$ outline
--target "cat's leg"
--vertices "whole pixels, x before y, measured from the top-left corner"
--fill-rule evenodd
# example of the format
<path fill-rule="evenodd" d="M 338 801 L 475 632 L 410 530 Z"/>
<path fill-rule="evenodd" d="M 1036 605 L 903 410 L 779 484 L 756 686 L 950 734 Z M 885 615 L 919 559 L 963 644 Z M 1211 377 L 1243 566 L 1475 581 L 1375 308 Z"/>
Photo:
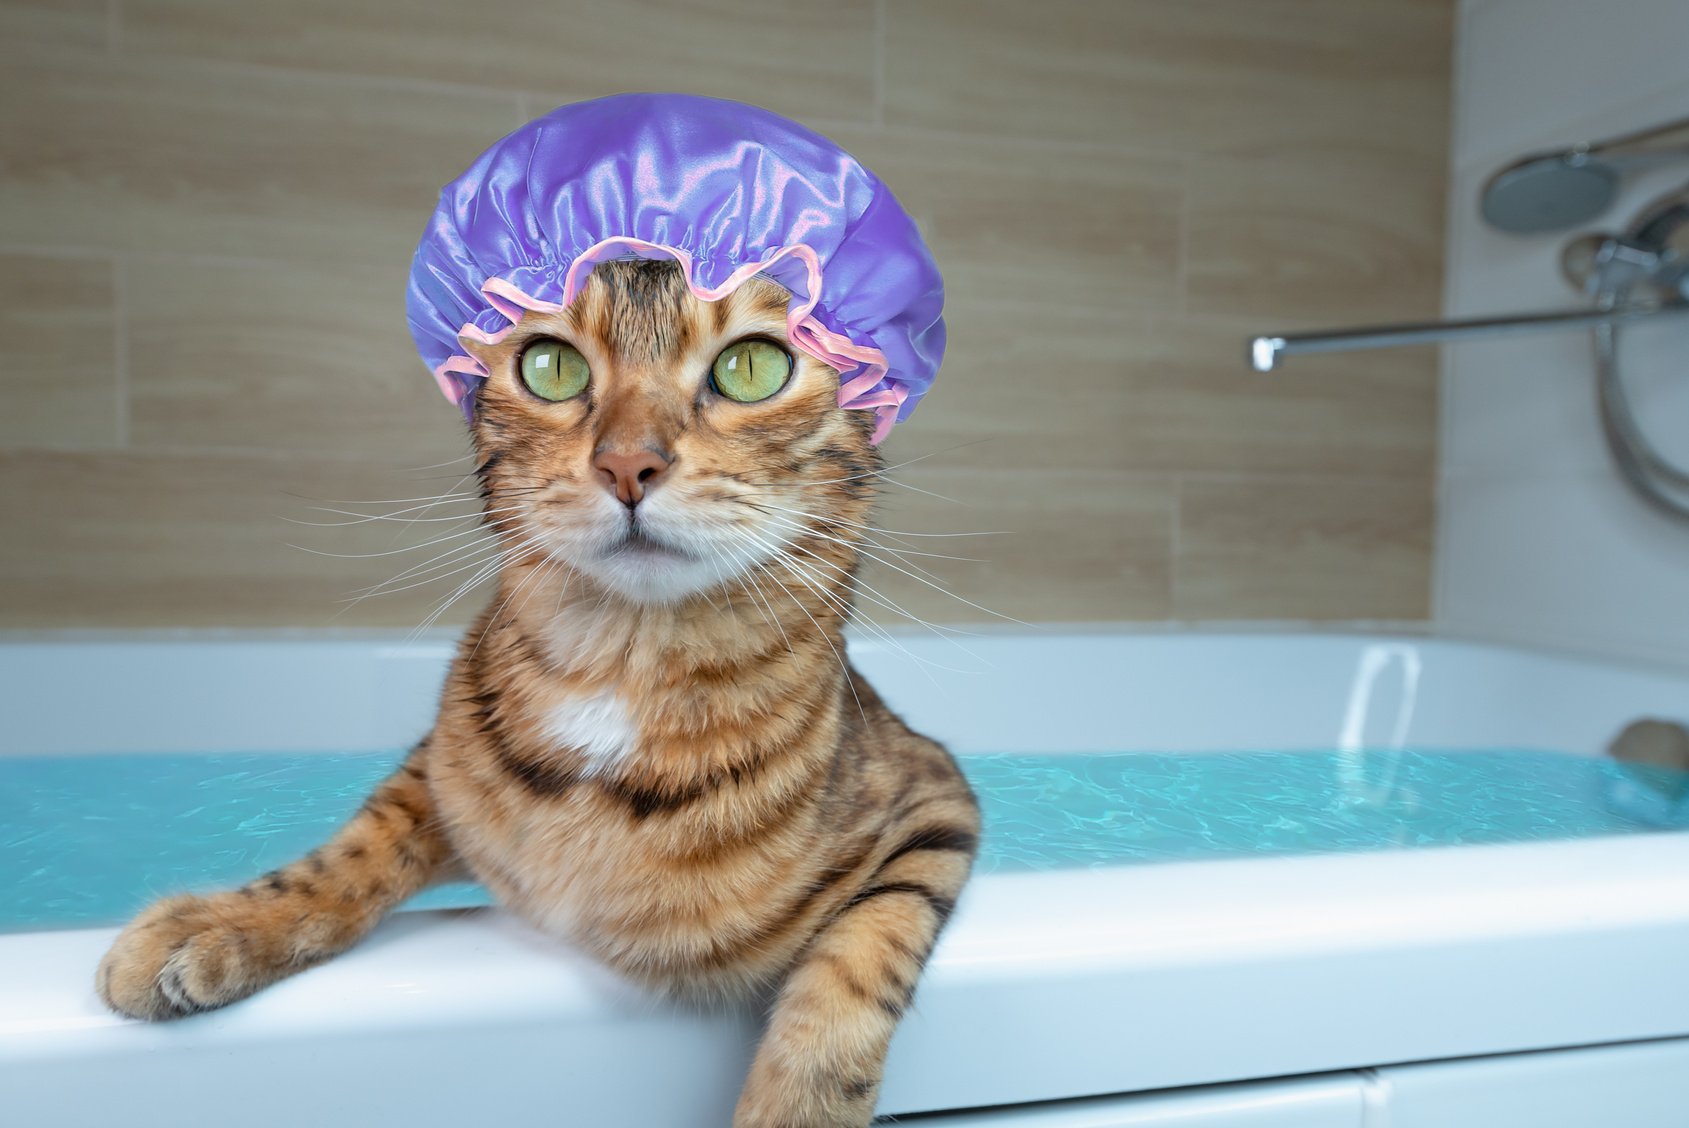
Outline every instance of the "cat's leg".
<path fill-rule="evenodd" d="M 870 1123 L 891 1036 L 914 994 L 918 977 L 967 877 L 977 839 L 977 819 L 970 803 L 957 802 L 956 826 L 930 827 L 907 834 L 875 873 L 818 934 L 788 976 L 779 993 L 736 1111 L 734 1128 L 860 1128 Z"/>
<path fill-rule="evenodd" d="M 95 979 L 99 995 L 115 1010 L 140 1019 L 166 1019 L 228 1004 L 352 946 L 398 903 L 454 868 L 454 855 L 439 827 L 426 779 L 428 746 L 425 741 L 398 771 L 381 783 L 363 807 L 321 848 L 236 890 L 166 898 L 146 908 L 121 932 L 99 966 Z"/>

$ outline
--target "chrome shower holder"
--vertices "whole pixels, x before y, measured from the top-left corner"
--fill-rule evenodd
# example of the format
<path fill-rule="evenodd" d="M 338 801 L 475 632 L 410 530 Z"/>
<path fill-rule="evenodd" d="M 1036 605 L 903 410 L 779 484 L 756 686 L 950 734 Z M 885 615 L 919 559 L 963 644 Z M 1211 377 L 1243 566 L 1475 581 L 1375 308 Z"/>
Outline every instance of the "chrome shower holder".
<path fill-rule="evenodd" d="M 1639 495 L 1666 512 L 1689 522 L 1689 469 L 1676 465 L 1653 446 L 1639 426 L 1617 370 L 1618 330 L 1623 324 L 1689 315 L 1689 188 L 1688 184 L 1646 205 L 1621 234 L 1589 234 L 1573 239 L 1561 251 L 1561 273 L 1592 301 L 1587 307 L 1459 320 L 1411 323 L 1256 337 L 1249 344 L 1249 363 L 1258 372 L 1274 371 L 1286 356 L 1466 340 L 1549 330 L 1591 329 L 1595 349 L 1597 398 L 1602 428 L 1619 470 Z M 1605 211 L 1616 197 L 1620 175 L 1630 169 L 1689 158 L 1688 119 L 1564 152 L 1531 155 L 1500 171 L 1487 182 L 1479 208 L 1487 222 L 1505 231 L 1527 235 L 1577 225 Z"/>

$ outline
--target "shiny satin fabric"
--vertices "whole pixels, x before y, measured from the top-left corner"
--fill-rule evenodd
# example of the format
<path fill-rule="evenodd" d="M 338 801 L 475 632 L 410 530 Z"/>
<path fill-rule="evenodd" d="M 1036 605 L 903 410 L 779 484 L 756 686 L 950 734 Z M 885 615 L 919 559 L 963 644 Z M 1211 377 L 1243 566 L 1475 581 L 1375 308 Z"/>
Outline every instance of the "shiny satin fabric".
<path fill-rule="evenodd" d="M 883 183 L 834 143 L 767 110 L 722 100 L 675 94 L 628 94 L 563 106 L 498 141 L 443 191 L 414 257 L 407 298 L 408 321 L 418 348 L 444 394 L 472 418 L 474 395 L 487 373 L 459 344 L 459 337 L 496 342 L 528 310 L 556 311 L 567 306 L 595 264 L 615 258 L 673 258 L 682 265 L 694 294 L 713 301 L 756 274 L 768 275 L 793 292 L 787 324 L 794 345 L 840 370 L 840 406 L 875 411 L 877 442 L 895 421 L 907 418 L 935 378 L 945 344 L 942 278 L 914 224 Z"/>

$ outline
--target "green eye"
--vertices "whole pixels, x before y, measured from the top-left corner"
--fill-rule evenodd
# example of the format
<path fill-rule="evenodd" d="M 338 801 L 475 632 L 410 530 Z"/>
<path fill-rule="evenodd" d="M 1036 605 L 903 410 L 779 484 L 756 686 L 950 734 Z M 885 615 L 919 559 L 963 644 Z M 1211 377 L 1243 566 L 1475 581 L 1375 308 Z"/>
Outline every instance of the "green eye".
<path fill-rule="evenodd" d="M 519 363 L 523 382 L 534 393 L 544 399 L 552 401 L 567 400 L 581 393 L 588 386 L 589 366 L 584 356 L 572 346 L 554 339 L 544 339 L 533 342 L 522 352 Z"/>
<path fill-rule="evenodd" d="M 792 370 L 792 359 L 786 351 L 770 341 L 754 339 L 737 342 L 722 352 L 713 363 L 711 378 L 713 386 L 723 396 L 741 403 L 749 403 L 767 399 L 786 385 Z"/>

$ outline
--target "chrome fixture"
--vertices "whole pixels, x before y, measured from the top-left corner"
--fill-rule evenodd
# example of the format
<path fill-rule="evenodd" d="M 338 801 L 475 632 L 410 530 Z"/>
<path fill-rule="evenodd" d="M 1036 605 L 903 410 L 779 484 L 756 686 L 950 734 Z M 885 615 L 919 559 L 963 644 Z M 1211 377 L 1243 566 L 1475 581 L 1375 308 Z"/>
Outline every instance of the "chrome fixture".
<path fill-rule="evenodd" d="M 1529 234 L 1568 229 L 1597 217 L 1612 204 L 1618 193 L 1622 173 L 1689 157 L 1689 120 L 1679 120 L 1599 142 L 1579 144 L 1565 151 L 1530 154 L 1493 175 L 1482 190 L 1480 209 L 1484 219 L 1498 229 L 1514 233 Z"/>
<path fill-rule="evenodd" d="M 1619 471 L 1642 497 L 1668 513 L 1689 521 L 1689 469 L 1672 463 L 1650 441 L 1637 422 L 1618 369 L 1619 327 L 1645 319 L 1677 318 L 1689 313 L 1689 184 L 1649 203 L 1620 234 L 1587 234 L 1572 239 L 1561 251 L 1561 273 L 1591 301 L 1583 308 L 1259 337 L 1249 343 L 1249 360 L 1255 371 L 1270 372 L 1290 355 L 1494 337 L 1525 332 L 1586 328 L 1593 332 L 1597 399 L 1601 426 Z M 1615 196 L 1622 171 L 1689 157 L 1689 119 L 1560 153 L 1533 155 L 1508 166 L 1489 180 L 1479 204 L 1482 216 L 1493 225 L 1509 232 L 1540 232 L 1577 224 L 1607 209 Z"/>
<path fill-rule="evenodd" d="M 1677 298 L 1657 301 L 1641 301 L 1611 308 L 1585 308 L 1437 322 L 1404 323 L 1355 329 L 1330 330 L 1252 338 L 1248 349 L 1253 370 L 1266 373 L 1277 368 L 1282 357 L 1290 355 L 1369 349 L 1499 336 L 1553 329 L 1581 329 L 1656 316 L 1689 313 L 1689 300 Z"/>
<path fill-rule="evenodd" d="M 1689 294 L 1689 189 L 1688 185 L 1653 201 L 1641 211 L 1622 235 L 1583 237 L 1568 245 L 1562 256 L 1562 270 L 1571 280 L 1580 281 L 1599 309 L 1623 308 L 1639 293 L 1681 303 Z M 1617 326 L 1608 320 L 1594 328 L 1597 400 L 1603 432 L 1618 469 L 1641 496 L 1668 513 L 1689 521 L 1689 469 L 1671 462 L 1653 445 L 1639 425 L 1619 371 Z"/>

